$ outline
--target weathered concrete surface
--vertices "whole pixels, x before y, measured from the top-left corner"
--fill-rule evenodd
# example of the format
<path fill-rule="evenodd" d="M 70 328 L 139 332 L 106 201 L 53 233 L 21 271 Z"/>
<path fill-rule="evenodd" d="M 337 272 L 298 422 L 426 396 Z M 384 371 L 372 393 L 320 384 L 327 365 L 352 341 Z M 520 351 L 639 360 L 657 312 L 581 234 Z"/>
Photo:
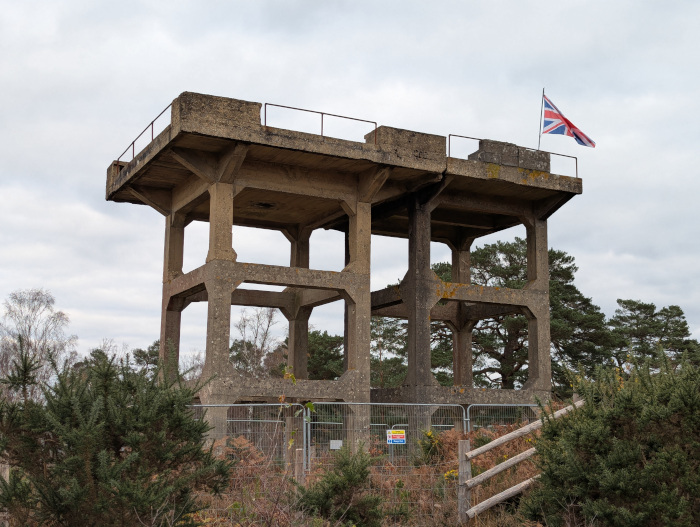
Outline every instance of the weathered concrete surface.
<path fill-rule="evenodd" d="M 163 358 L 178 361 L 181 313 L 191 302 L 208 302 L 205 375 L 216 377 L 200 395 L 204 403 L 230 403 L 240 400 L 277 400 L 278 396 L 301 400 L 369 401 L 370 316 L 404 317 L 409 321 L 408 344 L 409 373 L 401 389 L 374 391 L 372 397 L 388 401 L 452 403 L 519 402 L 548 393 L 550 377 L 547 243 L 546 232 L 547 218 L 582 189 L 580 179 L 550 174 L 549 154 L 501 142 L 481 140 L 479 150 L 465 159 L 446 157 L 446 137 L 383 126 L 368 132 L 362 143 L 264 126 L 259 103 L 185 92 L 172 102 L 170 125 L 130 161 L 112 162 L 107 169 L 107 200 L 148 205 L 165 217 L 161 351 Z M 289 321 L 289 365 L 298 381 L 242 378 L 229 363 L 231 305 L 277 307 Z M 529 320 L 529 378 L 523 391 L 472 389 L 471 332 L 478 320 L 507 313 L 523 313 Z M 470 282 L 469 249 L 474 239 L 516 225 L 526 225 L 528 249 L 528 284 L 521 291 L 477 286 Z M 345 373 L 336 381 L 308 381 L 308 319 L 315 307 L 336 301 L 345 302 Z M 290 242 L 290 266 L 273 266 L 238 261 L 232 224 L 280 230 Z M 371 234 L 405 237 L 409 239 L 409 270 L 401 285 L 370 292 Z M 430 320 L 444 320 L 453 331 L 455 388 L 438 387 L 430 369 Z M 309 268 L 310 235 L 318 228 L 339 229 L 346 234 L 346 266 L 340 273 Z M 182 268 L 186 226 L 193 221 L 209 222 L 209 249 L 204 264 L 185 274 Z M 430 269 L 430 241 L 445 242 L 453 251 L 453 283 L 442 282 Z M 238 288 L 243 282 L 286 286 L 282 293 Z"/>

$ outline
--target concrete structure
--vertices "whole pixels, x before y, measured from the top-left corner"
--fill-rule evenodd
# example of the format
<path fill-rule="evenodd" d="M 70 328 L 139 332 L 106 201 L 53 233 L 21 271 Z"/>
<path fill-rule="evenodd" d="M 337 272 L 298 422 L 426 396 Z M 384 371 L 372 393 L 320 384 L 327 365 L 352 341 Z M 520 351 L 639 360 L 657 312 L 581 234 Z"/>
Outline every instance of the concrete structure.
<path fill-rule="evenodd" d="M 549 154 L 495 141 L 480 140 L 479 150 L 464 160 L 446 156 L 446 137 L 380 126 L 366 135 L 364 144 L 261 125 L 261 104 L 185 92 L 172 102 L 170 125 L 130 162 L 112 162 L 107 173 L 107 200 L 149 205 L 166 217 L 161 340 L 164 356 L 169 342 L 177 359 L 181 313 L 191 302 L 208 302 L 205 376 L 217 375 L 201 396 L 204 404 L 276 399 L 282 393 L 289 399 L 370 402 L 370 316 L 377 315 L 408 318 L 408 375 L 401 389 L 372 390 L 372 401 L 450 403 L 522 402 L 536 396 L 547 397 L 550 387 L 547 233 L 547 218 L 582 188 L 580 179 L 550 174 Z M 293 386 L 289 380 L 245 378 L 236 373 L 228 361 L 232 305 L 277 307 L 289 321 L 289 363 L 298 381 Z M 529 377 L 523 390 L 476 390 L 472 387 L 471 330 L 480 319 L 508 313 L 523 313 L 529 320 Z M 520 224 L 526 225 L 529 282 L 521 291 L 470 285 L 470 247 L 475 238 Z M 336 381 L 307 380 L 308 318 L 315 307 L 334 301 L 346 302 L 345 373 Z M 238 262 L 232 232 L 232 224 L 280 230 L 290 242 L 290 267 Z M 409 238 L 408 272 L 399 286 L 370 292 L 371 234 Z M 454 387 L 440 387 L 430 371 L 430 320 L 445 320 L 454 332 Z M 319 227 L 345 231 L 346 265 L 342 272 L 309 269 L 309 238 Z M 209 252 L 203 265 L 185 274 L 182 270 L 185 225 L 195 220 L 209 222 Z M 446 243 L 453 253 L 453 283 L 442 282 L 430 269 L 430 240 Z M 282 293 L 238 288 L 243 282 L 286 286 Z"/>

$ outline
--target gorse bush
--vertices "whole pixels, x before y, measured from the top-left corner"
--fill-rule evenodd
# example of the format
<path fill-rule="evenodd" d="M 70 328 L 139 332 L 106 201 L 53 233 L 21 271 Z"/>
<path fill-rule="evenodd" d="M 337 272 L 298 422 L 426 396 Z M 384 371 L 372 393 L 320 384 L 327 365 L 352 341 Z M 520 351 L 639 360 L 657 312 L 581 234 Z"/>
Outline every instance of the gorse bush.
<path fill-rule="evenodd" d="M 358 452 L 352 454 L 346 446 L 336 453 L 332 467 L 316 482 L 308 488 L 298 487 L 299 497 L 295 507 L 309 515 L 316 515 L 330 520 L 337 525 L 355 525 L 359 527 L 380 527 L 384 515 L 381 509 L 382 497 L 369 491 L 371 470 L 370 469 L 373 459 L 360 445 Z"/>
<path fill-rule="evenodd" d="M 9 512 L 14 525 L 79 525 L 83 526 L 196 525 L 192 515 L 199 509 L 196 499 L 197 491 L 217 492 L 227 484 L 230 463 L 215 459 L 205 444 L 208 424 L 194 418 L 189 407 L 196 389 L 185 386 L 178 378 L 166 382 L 157 372 L 135 371 L 128 362 L 109 358 L 103 352 L 95 352 L 77 367 L 55 367 L 55 383 L 40 385 L 43 395 L 40 403 L 26 395 L 37 382 L 33 373 L 39 366 L 22 352 L 10 375 L 1 381 L 19 397 L 0 400 L 0 459 L 11 466 L 9 481 L 0 480 L 0 506 Z"/>
<path fill-rule="evenodd" d="M 700 526 L 700 372 L 697 367 L 685 361 L 674 369 L 666 360 L 659 370 L 652 370 L 648 365 L 636 367 L 628 374 L 615 370 L 599 370 L 595 382 L 583 380 L 576 388 L 587 404 L 559 420 L 547 419 L 537 446 L 542 474 L 539 485 L 521 501 L 521 511 L 531 519 L 544 522 L 549 526 L 570 525 L 653 526 L 657 525 Z"/>

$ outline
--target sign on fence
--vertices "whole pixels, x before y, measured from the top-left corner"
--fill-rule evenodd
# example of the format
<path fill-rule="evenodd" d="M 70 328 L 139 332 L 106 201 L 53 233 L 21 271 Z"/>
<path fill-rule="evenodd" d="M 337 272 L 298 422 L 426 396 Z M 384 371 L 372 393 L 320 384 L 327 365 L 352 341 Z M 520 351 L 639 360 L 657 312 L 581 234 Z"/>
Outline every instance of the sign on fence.
<path fill-rule="evenodd" d="M 406 437 L 405 430 L 391 429 L 387 431 L 387 444 L 406 444 Z"/>

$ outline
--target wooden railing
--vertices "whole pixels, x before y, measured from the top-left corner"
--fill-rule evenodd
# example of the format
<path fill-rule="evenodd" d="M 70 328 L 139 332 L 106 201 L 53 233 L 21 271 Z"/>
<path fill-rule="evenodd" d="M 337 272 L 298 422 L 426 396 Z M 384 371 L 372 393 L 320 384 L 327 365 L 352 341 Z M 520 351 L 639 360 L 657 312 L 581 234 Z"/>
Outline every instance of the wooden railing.
<path fill-rule="evenodd" d="M 459 520 L 463 523 L 479 514 L 504 501 L 522 492 L 533 484 L 539 476 L 535 476 L 512 487 L 472 507 L 471 503 L 471 489 L 487 481 L 492 477 L 504 471 L 533 456 L 536 452 L 536 448 L 531 448 L 512 458 L 472 478 L 471 461 L 477 457 L 493 449 L 532 432 L 542 427 L 543 420 L 541 419 L 533 423 L 524 426 L 510 433 L 500 437 L 478 448 L 471 450 L 469 440 L 460 440 L 459 445 L 459 477 L 458 498 Z M 585 401 L 581 400 L 552 414 L 550 418 L 556 419 L 583 405 Z"/>

